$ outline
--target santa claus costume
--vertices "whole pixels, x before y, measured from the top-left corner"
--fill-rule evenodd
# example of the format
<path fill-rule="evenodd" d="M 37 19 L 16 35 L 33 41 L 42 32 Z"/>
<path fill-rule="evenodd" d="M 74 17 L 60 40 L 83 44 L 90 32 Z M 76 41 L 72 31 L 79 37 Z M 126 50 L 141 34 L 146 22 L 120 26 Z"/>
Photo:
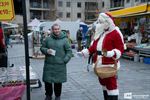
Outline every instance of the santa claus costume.
<path fill-rule="evenodd" d="M 119 59 L 121 56 L 124 50 L 124 43 L 123 36 L 118 27 L 116 27 L 113 21 L 112 16 L 107 13 L 100 13 L 98 18 L 95 33 L 94 39 L 95 39 L 92 45 L 87 49 L 82 50 L 80 53 L 81 54 L 84 56 L 88 56 L 89 54 L 96 53 L 96 57 L 95 55 L 94 60 L 95 63 L 98 59 L 98 64 L 102 66 L 111 65 L 113 66 L 114 62 L 114 57 L 117 61 L 117 65 L 119 70 L 120 64 Z M 99 76 L 98 78 L 101 85 L 102 85 L 104 97 L 104 100 L 118 100 L 119 90 L 117 85 L 117 81 L 116 76 L 111 77 L 102 79 Z M 102 50 L 106 50 L 107 52 L 106 56 L 105 54 L 104 56 Z"/>

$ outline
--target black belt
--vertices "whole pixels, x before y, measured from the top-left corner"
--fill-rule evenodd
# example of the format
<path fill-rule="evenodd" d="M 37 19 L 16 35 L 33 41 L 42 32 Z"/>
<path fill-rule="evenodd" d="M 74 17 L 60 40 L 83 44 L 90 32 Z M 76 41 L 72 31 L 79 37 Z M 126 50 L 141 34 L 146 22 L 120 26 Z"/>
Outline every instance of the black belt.
<path fill-rule="evenodd" d="M 102 52 L 101 51 L 97 51 L 97 55 L 102 55 Z"/>

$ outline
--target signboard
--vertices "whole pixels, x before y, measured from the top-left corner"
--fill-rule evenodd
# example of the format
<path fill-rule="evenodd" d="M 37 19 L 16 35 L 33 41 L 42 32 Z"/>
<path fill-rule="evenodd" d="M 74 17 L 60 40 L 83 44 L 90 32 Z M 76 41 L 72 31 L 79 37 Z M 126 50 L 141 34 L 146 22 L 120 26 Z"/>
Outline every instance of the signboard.
<path fill-rule="evenodd" d="M 13 0 L 0 0 L 0 21 L 8 21 L 13 20 L 15 16 L 14 11 L 14 5 Z"/>

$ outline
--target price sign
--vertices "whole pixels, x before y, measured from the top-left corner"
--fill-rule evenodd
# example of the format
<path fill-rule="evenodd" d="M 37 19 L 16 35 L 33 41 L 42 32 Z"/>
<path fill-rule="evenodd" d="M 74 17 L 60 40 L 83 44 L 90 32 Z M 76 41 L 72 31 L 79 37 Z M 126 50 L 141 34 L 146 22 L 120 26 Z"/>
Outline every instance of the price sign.
<path fill-rule="evenodd" d="M 14 5 L 13 0 L 0 0 L 0 21 L 9 21 L 14 19 L 15 18 L 14 9 Z"/>

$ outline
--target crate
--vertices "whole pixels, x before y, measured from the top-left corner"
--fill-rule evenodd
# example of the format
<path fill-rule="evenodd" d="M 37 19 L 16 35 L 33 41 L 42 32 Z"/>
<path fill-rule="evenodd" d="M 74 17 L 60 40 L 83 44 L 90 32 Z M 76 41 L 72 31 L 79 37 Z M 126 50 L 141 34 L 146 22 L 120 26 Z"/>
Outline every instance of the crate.
<path fill-rule="evenodd" d="M 143 60 L 144 63 L 146 64 L 150 64 L 150 58 L 145 57 Z"/>

